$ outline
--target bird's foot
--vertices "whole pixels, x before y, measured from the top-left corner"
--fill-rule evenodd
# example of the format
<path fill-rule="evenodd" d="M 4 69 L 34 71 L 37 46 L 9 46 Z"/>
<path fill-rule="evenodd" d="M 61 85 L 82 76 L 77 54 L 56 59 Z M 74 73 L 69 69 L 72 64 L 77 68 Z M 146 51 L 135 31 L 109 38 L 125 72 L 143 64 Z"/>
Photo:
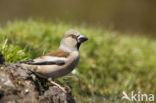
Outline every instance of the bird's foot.
<path fill-rule="evenodd" d="M 66 95 L 67 92 L 64 87 L 63 87 L 57 83 L 53 82 L 55 81 L 49 80 L 51 84 L 55 85 L 58 89 L 59 87 Z"/>

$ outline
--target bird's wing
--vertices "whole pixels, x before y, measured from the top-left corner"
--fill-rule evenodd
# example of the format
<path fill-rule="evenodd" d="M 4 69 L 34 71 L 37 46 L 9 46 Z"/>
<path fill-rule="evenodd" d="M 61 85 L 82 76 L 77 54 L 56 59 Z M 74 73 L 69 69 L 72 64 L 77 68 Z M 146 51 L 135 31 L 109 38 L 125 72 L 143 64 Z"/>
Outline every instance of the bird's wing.
<path fill-rule="evenodd" d="M 44 60 L 43 58 L 42 60 L 43 56 L 42 58 L 31 59 L 26 61 L 19 62 L 22 63 L 32 65 L 61 65 L 65 64 L 65 63 L 67 59 L 68 58 L 60 57 L 56 57 L 48 56 L 44 56 Z"/>
<path fill-rule="evenodd" d="M 61 65 L 65 64 L 66 60 L 67 62 L 67 57 L 68 57 L 70 53 L 68 52 L 66 52 L 62 50 L 59 49 L 51 53 L 46 54 L 46 55 L 39 57 L 35 59 L 31 59 L 26 61 L 19 62 L 22 63 L 32 65 Z"/>

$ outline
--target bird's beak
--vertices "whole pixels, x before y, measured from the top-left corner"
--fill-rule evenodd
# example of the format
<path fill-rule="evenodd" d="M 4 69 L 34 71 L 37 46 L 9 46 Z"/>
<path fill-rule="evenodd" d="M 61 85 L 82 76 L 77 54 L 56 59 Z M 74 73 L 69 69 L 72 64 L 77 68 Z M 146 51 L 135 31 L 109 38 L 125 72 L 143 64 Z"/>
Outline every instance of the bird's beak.
<path fill-rule="evenodd" d="M 81 34 L 80 34 L 78 38 L 78 42 L 81 43 L 88 40 L 88 38 Z"/>

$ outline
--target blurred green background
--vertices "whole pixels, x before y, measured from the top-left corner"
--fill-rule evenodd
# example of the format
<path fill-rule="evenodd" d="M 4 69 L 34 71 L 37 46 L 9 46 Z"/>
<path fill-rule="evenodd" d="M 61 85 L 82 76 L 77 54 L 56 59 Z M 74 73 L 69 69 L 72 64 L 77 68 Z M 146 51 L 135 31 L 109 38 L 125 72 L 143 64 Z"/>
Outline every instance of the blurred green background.
<path fill-rule="evenodd" d="M 105 27 L 110 27 L 116 30 L 122 31 L 148 33 L 145 35 L 153 34 L 153 36 L 156 32 L 156 11 L 155 13 L 156 7 L 156 1 L 154 0 L 43 0 L 0 0 L 0 22 L 4 24 L 5 24 L 6 21 L 16 19 L 26 19 L 31 17 L 34 18 L 39 18 L 47 21 L 51 21 L 55 19 L 61 19 L 71 21 L 75 23 L 85 23 L 95 26 L 93 25 L 101 24 Z"/>
<path fill-rule="evenodd" d="M 125 91 L 130 94 L 132 91 L 150 94 L 156 94 L 156 40 L 155 42 L 156 25 L 155 0 L 110 0 L 109 1 L 103 0 L 99 0 L 95 1 L 91 0 L 43 0 L 45 1 L 37 0 L 16 0 L 12 1 L 6 0 L 0 0 L 0 50 L 3 54 L 7 62 L 15 62 L 37 57 L 56 49 L 59 45 L 59 43 L 65 31 L 71 28 L 76 30 L 87 36 L 90 39 L 80 47 L 80 62 L 74 72 L 64 77 L 56 79 L 57 82 L 68 88 L 70 86 L 75 99 L 79 103 L 126 103 L 129 101 L 122 101 L 121 98 L 123 96 L 122 92 Z M 147 103 L 146 101 L 141 103 Z"/>

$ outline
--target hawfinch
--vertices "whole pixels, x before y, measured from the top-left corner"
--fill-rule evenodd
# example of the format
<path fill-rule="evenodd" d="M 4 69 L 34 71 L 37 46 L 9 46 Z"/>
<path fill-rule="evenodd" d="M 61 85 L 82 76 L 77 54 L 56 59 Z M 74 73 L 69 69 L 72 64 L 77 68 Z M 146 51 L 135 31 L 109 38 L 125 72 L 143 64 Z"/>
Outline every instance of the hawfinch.
<path fill-rule="evenodd" d="M 79 48 L 81 44 L 82 43 L 87 40 L 89 39 L 78 32 L 73 30 L 69 30 L 67 31 L 66 31 L 60 43 L 60 45 L 58 49 L 54 51 L 44 55 L 37 58 L 25 61 L 20 62 L 22 66 L 26 67 L 37 74 L 39 76 L 44 78 L 48 78 L 49 81 L 53 84 L 60 88 L 66 93 L 65 89 L 58 84 L 52 81 L 51 79 L 63 76 L 69 73 L 75 68 L 79 61 L 80 56 L 79 55 Z"/>

